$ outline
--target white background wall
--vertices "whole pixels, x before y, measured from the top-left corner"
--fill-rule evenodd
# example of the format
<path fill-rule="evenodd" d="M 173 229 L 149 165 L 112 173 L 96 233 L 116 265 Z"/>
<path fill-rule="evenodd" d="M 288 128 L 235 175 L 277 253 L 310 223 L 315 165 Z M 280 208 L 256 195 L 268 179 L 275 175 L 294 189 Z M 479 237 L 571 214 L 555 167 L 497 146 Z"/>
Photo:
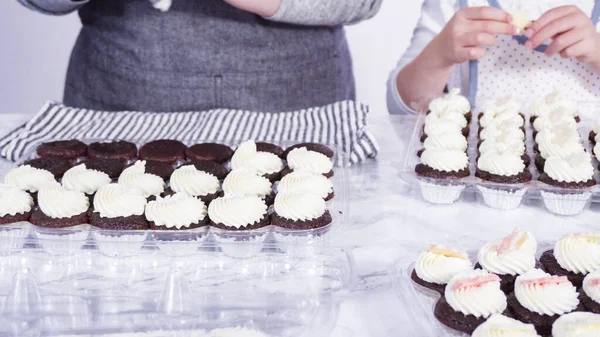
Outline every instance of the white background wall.
<path fill-rule="evenodd" d="M 71 48 L 77 35 L 80 24 L 77 15 L 73 14 L 66 17 L 51 17 L 32 12 L 23 7 L 15 0 L 1 0 L 0 5 L 0 90 L 0 113 L 25 113 L 30 114 L 36 112 L 46 100 L 61 100 L 65 73 Z M 381 12 L 373 20 L 347 28 L 353 54 L 357 81 L 359 100 L 371 105 L 374 113 L 386 113 L 385 98 L 386 81 L 389 73 L 407 46 L 419 13 L 421 1 L 385 0 Z"/>

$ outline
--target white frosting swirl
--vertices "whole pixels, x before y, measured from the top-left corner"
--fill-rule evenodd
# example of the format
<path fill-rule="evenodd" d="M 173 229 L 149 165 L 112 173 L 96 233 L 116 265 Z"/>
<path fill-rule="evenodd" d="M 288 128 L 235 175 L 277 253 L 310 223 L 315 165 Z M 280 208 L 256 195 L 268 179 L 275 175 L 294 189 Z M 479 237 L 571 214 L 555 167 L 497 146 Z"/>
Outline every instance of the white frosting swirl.
<path fill-rule="evenodd" d="M 430 122 L 425 124 L 424 129 L 424 133 L 429 137 L 443 134 L 452 133 L 462 133 L 462 129 L 463 129 L 460 125 L 448 120 L 437 120 L 434 122 Z"/>
<path fill-rule="evenodd" d="M 233 227 L 238 229 L 250 226 L 262 220 L 267 214 L 267 206 L 261 198 L 256 196 L 227 196 L 213 200 L 209 206 L 208 213 L 211 220 L 217 224 L 222 224 L 228 227 Z"/>
<path fill-rule="evenodd" d="M 519 321 L 500 314 L 493 314 L 486 322 L 481 325 L 473 332 L 472 337 L 539 337 L 533 324 L 526 324 Z"/>
<path fill-rule="evenodd" d="M 278 193 L 276 196 L 274 206 L 274 211 L 281 217 L 295 221 L 307 221 L 317 219 L 325 214 L 327 208 L 326 203 L 322 197 L 316 194 L 310 193 Z"/>
<path fill-rule="evenodd" d="M 516 176 L 525 170 L 525 165 L 520 155 L 509 153 L 503 153 L 491 151 L 481 155 L 478 161 L 478 168 L 483 171 L 496 175 L 505 176 Z"/>
<path fill-rule="evenodd" d="M 579 134 L 575 129 L 571 129 L 565 126 L 559 128 L 542 130 L 537 134 L 536 139 L 540 153 L 544 158 L 548 158 L 554 156 L 562 158 L 566 158 L 574 154 L 584 152 L 584 148 L 581 142 Z"/>
<path fill-rule="evenodd" d="M 101 187 L 105 185 L 110 184 L 112 180 L 106 173 L 95 170 L 87 169 L 85 164 L 80 164 L 69 169 L 63 176 L 62 181 L 63 186 L 68 189 L 83 192 L 89 195 L 94 194 Z"/>
<path fill-rule="evenodd" d="M 494 138 L 490 138 L 485 140 L 480 144 L 479 151 L 482 155 L 488 152 L 498 152 L 507 154 L 511 154 L 521 156 L 526 153 L 526 147 L 524 141 L 518 138 L 518 133 L 513 133 L 507 132 L 500 135 Z"/>
<path fill-rule="evenodd" d="M 562 237 L 555 245 L 554 250 L 555 257 L 561 267 L 571 272 L 578 274 L 586 274 L 600 269 L 600 234 L 574 234 Z"/>
<path fill-rule="evenodd" d="M 31 211 L 34 204 L 33 198 L 26 192 L 19 189 L 13 186 L 5 185 L 0 183 L 0 217 L 9 216 L 14 216 L 18 214 L 24 214 Z"/>
<path fill-rule="evenodd" d="M 283 162 L 277 155 L 266 152 L 258 152 L 255 141 L 250 140 L 241 144 L 235 152 L 231 160 L 231 168 L 234 170 L 243 169 L 243 168 L 252 170 L 259 175 L 263 175 L 275 173 L 281 171 L 283 168 Z"/>
<path fill-rule="evenodd" d="M 464 151 L 454 150 L 436 149 L 438 150 L 426 150 L 422 153 L 421 158 L 422 163 L 438 171 L 451 172 L 457 172 L 466 169 L 468 166 L 468 156 Z"/>
<path fill-rule="evenodd" d="M 578 103 L 574 100 L 570 99 L 567 95 L 555 89 L 552 93 L 548 94 L 545 98 L 546 103 L 551 110 L 563 109 L 564 113 L 570 116 L 575 117 L 578 113 Z"/>
<path fill-rule="evenodd" d="M 535 102 L 530 106 L 529 111 L 530 115 L 536 117 L 545 116 L 549 114 L 552 109 L 551 109 L 545 101 L 546 100 L 544 100 Z"/>
<path fill-rule="evenodd" d="M 314 193 L 325 199 L 333 192 L 333 185 L 331 181 L 322 175 L 312 173 L 308 171 L 298 170 L 300 171 L 294 171 L 288 174 L 278 183 L 277 188 L 278 193 Z"/>
<path fill-rule="evenodd" d="M 451 278 L 457 274 L 468 271 L 473 270 L 473 264 L 469 259 L 468 255 L 464 252 L 438 245 L 439 246 L 433 246 L 419 256 L 415 264 L 415 271 L 418 277 L 427 282 L 432 283 L 445 285 L 449 282 Z"/>
<path fill-rule="evenodd" d="M 219 179 L 215 176 L 206 172 L 197 170 L 195 166 L 191 165 L 186 165 L 175 170 L 171 176 L 170 181 L 170 187 L 174 192 L 183 193 L 196 197 L 205 196 L 219 192 L 220 184 Z"/>
<path fill-rule="evenodd" d="M 600 336 L 600 315 L 587 312 L 574 312 L 562 316 L 555 321 L 552 327 L 552 337 L 595 337 Z"/>
<path fill-rule="evenodd" d="M 231 171 L 224 181 L 223 184 L 223 190 L 226 196 L 233 195 L 254 195 L 263 199 L 267 196 L 272 194 L 272 184 L 268 179 L 254 173 L 253 171 L 244 169 Z"/>
<path fill-rule="evenodd" d="M 426 124 L 433 123 L 437 123 L 444 120 L 449 121 L 458 125 L 462 128 L 467 127 L 467 120 L 464 114 L 454 111 L 449 108 L 445 108 L 437 112 L 431 112 L 426 116 L 425 121 Z"/>
<path fill-rule="evenodd" d="M 198 223 L 205 219 L 207 212 L 206 206 L 203 202 L 196 198 L 183 193 L 178 193 L 164 198 L 159 197 L 155 200 L 147 203 L 145 213 L 147 220 L 153 222 L 157 226 L 163 226 L 169 228 L 174 228 L 181 229 Z"/>
<path fill-rule="evenodd" d="M 480 135 L 480 140 L 485 140 L 499 137 L 506 134 L 506 137 L 510 139 L 517 139 L 521 141 L 525 140 L 525 133 L 521 130 L 519 126 L 514 124 L 510 121 L 505 121 L 503 122 L 490 124 L 489 126 L 481 130 Z"/>
<path fill-rule="evenodd" d="M 50 182 L 41 187 L 38 194 L 38 204 L 42 212 L 49 217 L 54 218 L 68 218 L 79 215 L 88 211 L 89 207 L 89 200 L 83 192 L 70 190 L 67 189 L 57 182 Z"/>
<path fill-rule="evenodd" d="M 435 113 L 444 110 L 460 113 L 464 115 L 471 111 L 471 107 L 468 99 L 461 95 L 460 94 L 460 89 L 455 88 L 450 90 L 448 94 L 435 99 L 430 102 L 429 107 L 430 111 Z"/>
<path fill-rule="evenodd" d="M 32 193 L 38 192 L 41 187 L 47 183 L 55 181 L 54 175 L 46 170 L 34 168 L 28 165 L 23 165 L 8 172 L 4 179 L 4 183 L 24 191 L 34 192 Z"/>
<path fill-rule="evenodd" d="M 567 277 L 552 276 L 539 269 L 533 269 L 519 276 L 518 276 L 515 282 L 515 295 L 520 304 L 527 309 L 538 314 L 551 316 L 556 315 L 561 315 L 573 311 L 579 304 L 578 294 L 575 287 L 568 281 Z"/>
<path fill-rule="evenodd" d="M 502 275 L 513 275 L 523 274 L 530 270 L 534 269 L 536 265 L 536 260 L 537 242 L 531 233 L 517 230 L 501 240 L 489 242 L 481 248 L 478 254 L 478 260 L 481 266 L 486 270 L 495 274 Z"/>
<path fill-rule="evenodd" d="M 560 108 L 559 109 L 553 110 L 546 115 L 538 117 L 534 122 L 533 126 L 535 130 L 540 131 L 546 129 L 551 129 L 559 125 L 565 125 L 572 129 L 576 129 L 577 124 L 573 116 L 568 114 L 564 109 Z"/>
<path fill-rule="evenodd" d="M 287 157 L 288 166 L 293 170 L 306 170 L 313 173 L 320 174 L 325 174 L 330 172 L 333 168 L 333 162 L 326 156 L 320 153 L 312 151 L 306 150 L 308 149 L 303 147 L 301 148 L 297 148 L 290 151 Z"/>
<path fill-rule="evenodd" d="M 165 186 L 166 184 L 161 177 L 151 174 L 145 173 L 145 169 L 146 161 L 138 161 L 123 171 L 118 180 L 118 183 L 124 185 L 142 190 L 145 197 L 157 196 L 164 192 Z"/>
<path fill-rule="evenodd" d="M 600 269 L 590 273 L 585 277 L 583 284 L 583 289 L 585 293 L 589 297 L 595 302 L 600 304 Z"/>
<path fill-rule="evenodd" d="M 145 208 L 147 201 L 142 191 L 138 189 L 119 184 L 110 184 L 101 187 L 96 193 L 93 201 L 95 212 L 99 213 L 101 217 L 106 218 L 128 217 L 133 216 L 140 216 L 144 214 Z"/>
<path fill-rule="evenodd" d="M 425 140 L 423 144 L 425 149 L 447 149 L 463 151 L 463 152 L 467 150 L 468 144 L 467 139 L 460 133 L 452 132 L 454 133 L 448 133 L 430 136 Z"/>
<path fill-rule="evenodd" d="M 445 297 L 449 304 L 453 309 L 466 315 L 472 315 L 485 318 L 495 314 L 504 312 L 507 307 L 507 299 L 500 287 L 500 279 L 497 275 L 491 274 L 484 270 L 472 270 L 455 275 L 449 282 L 445 290 Z"/>
<path fill-rule="evenodd" d="M 511 96 L 505 96 L 489 103 L 486 108 L 482 117 L 479 122 L 480 126 L 484 128 L 494 123 L 501 123 L 505 122 L 513 124 L 519 127 L 523 126 L 525 121 L 519 113 L 520 107 L 518 102 Z"/>
<path fill-rule="evenodd" d="M 557 181 L 562 182 L 574 183 L 585 182 L 593 178 L 594 170 L 591 160 L 591 156 L 585 152 L 572 154 L 572 155 L 566 158 L 554 157 L 550 157 L 546 159 L 544 170 L 548 175 L 551 178 Z"/>

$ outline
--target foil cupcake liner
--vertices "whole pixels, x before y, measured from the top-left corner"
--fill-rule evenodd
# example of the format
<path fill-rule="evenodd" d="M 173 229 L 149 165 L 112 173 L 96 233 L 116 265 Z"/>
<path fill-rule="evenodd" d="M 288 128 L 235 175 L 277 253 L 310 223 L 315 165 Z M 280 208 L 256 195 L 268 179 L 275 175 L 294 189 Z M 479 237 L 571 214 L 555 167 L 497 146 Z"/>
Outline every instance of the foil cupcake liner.
<path fill-rule="evenodd" d="M 434 204 L 452 204 L 459 200 L 462 191 L 467 187 L 462 184 L 449 184 L 445 185 L 421 181 L 420 186 L 422 197 L 427 201 Z"/>
<path fill-rule="evenodd" d="M 499 210 L 513 210 L 519 207 L 528 188 L 493 188 L 481 186 L 476 186 L 481 193 L 485 205 L 491 208 Z"/>
<path fill-rule="evenodd" d="M 258 254 L 262 251 L 267 234 L 266 232 L 243 237 L 243 239 L 239 237 L 219 234 L 214 235 L 215 239 L 223 253 L 231 257 L 239 258 L 250 257 Z"/>
<path fill-rule="evenodd" d="M 540 191 L 546 208 L 552 213 L 559 215 L 570 216 L 582 213 L 588 205 L 591 199 L 592 194 L 591 192 L 571 193 L 560 193 L 544 191 Z"/>

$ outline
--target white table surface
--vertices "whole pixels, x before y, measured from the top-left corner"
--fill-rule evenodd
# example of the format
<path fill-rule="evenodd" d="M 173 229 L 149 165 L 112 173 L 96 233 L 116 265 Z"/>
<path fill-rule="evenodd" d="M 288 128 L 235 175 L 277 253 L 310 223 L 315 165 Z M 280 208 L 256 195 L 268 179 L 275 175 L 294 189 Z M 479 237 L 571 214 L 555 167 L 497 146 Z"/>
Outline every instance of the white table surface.
<path fill-rule="evenodd" d="M 342 304 L 335 336 L 354 337 L 387 336 L 421 336 L 420 332 L 412 330 L 415 325 L 408 321 L 404 312 L 412 308 L 402 303 L 395 293 L 388 272 L 395 261 L 406 256 L 416 254 L 430 243 L 459 244 L 473 238 L 484 240 L 495 239 L 507 234 L 517 225 L 524 229 L 533 231 L 539 241 L 555 241 L 559 235 L 573 232 L 590 231 L 597 220 L 598 211 L 593 209 L 575 217 L 557 217 L 537 207 L 524 206 L 515 211 L 505 212 L 492 210 L 480 205 L 466 201 L 450 206 L 438 206 L 429 204 L 421 200 L 415 187 L 410 186 L 399 179 L 405 156 L 405 151 L 415 118 L 411 116 L 374 116 L 371 121 L 371 129 L 383 147 L 378 159 L 349 169 L 351 186 L 351 198 L 347 223 L 342 232 L 332 240 L 332 245 L 347 249 L 354 255 L 358 277 L 356 289 Z M 22 124 L 30 115 L 0 115 L 0 136 Z"/>

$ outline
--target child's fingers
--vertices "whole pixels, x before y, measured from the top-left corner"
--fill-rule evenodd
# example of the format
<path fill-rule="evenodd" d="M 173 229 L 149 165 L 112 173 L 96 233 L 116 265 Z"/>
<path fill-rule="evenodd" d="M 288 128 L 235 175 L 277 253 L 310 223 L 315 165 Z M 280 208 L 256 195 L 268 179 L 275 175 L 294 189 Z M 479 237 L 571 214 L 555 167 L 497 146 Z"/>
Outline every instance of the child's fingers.
<path fill-rule="evenodd" d="M 526 46 L 531 49 L 535 49 L 541 44 L 557 35 L 571 30 L 579 24 L 578 20 L 579 16 L 576 14 L 570 14 L 570 15 L 561 17 L 555 20 L 544 26 L 538 31 L 534 32 L 529 41 Z"/>
<path fill-rule="evenodd" d="M 493 21 L 473 21 L 469 24 L 471 24 L 472 31 L 483 32 L 490 34 L 497 35 L 515 35 L 516 29 L 514 25 L 506 23 Z"/>
<path fill-rule="evenodd" d="M 569 47 L 574 45 L 579 42 L 583 40 L 583 35 L 579 29 L 574 29 L 567 32 L 555 38 L 551 44 L 550 44 L 546 50 L 546 55 L 551 56 L 555 55 L 557 53 L 561 52 Z"/>
<path fill-rule="evenodd" d="M 500 9 L 488 6 L 483 7 L 471 7 L 464 9 L 465 18 L 469 20 L 481 20 L 496 21 L 508 23 L 512 22 L 512 16 L 508 13 Z"/>
<path fill-rule="evenodd" d="M 459 60 L 466 61 L 472 60 L 479 59 L 485 56 L 485 52 L 486 52 L 484 48 L 474 47 L 465 47 L 467 48 L 462 48 L 457 56 Z"/>
<path fill-rule="evenodd" d="M 560 52 L 561 57 L 566 59 L 571 58 L 576 58 L 580 57 L 584 55 L 588 52 L 588 46 L 584 41 L 580 41 L 568 47 Z"/>
<path fill-rule="evenodd" d="M 578 8 L 574 6 L 560 6 L 562 7 L 557 7 L 550 10 L 544 13 L 539 19 L 535 21 L 528 27 L 527 31 L 534 33 L 540 30 L 547 25 L 552 22 L 562 17 L 567 16 L 576 12 Z"/>
<path fill-rule="evenodd" d="M 471 47 L 486 46 L 492 46 L 496 45 L 497 41 L 497 37 L 491 34 L 479 32 L 471 32 L 464 35 L 461 40 L 461 45 Z"/>

